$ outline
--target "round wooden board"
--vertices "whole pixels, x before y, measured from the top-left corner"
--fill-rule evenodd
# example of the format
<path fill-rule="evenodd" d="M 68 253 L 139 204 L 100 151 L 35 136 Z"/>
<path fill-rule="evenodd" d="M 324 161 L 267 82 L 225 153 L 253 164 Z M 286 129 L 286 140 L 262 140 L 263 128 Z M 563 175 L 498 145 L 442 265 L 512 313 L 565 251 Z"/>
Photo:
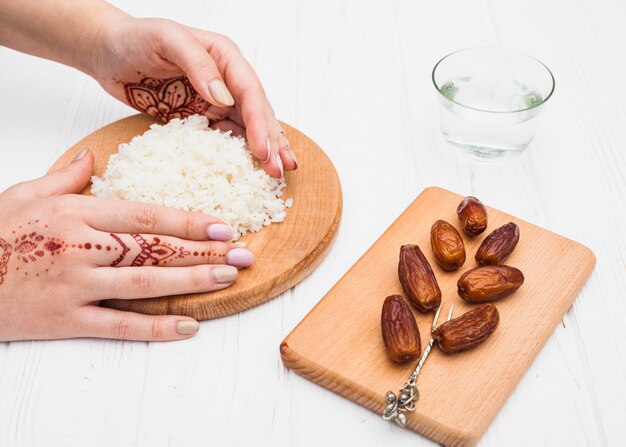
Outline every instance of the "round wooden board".
<path fill-rule="evenodd" d="M 247 235 L 239 239 L 255 254 L 255 263 L 249 268 L 241 270 L 237 282 L 229 288 L 216 292 L 137 300 L 109 300 L 102 303 L 107 307 L 149 314 L 167 314 L 186 315 L 202 320 L 224 316 L 245 310 L 265 302 L 297 284 L 317 267 L 328 251 L 339 227 L 342 210 L 342 192 L 337 172 L 327 155 L 309 138 L 294 128 L 282 123 L 291 145 L 299 161 L 299 170 L 285 174 L 287 185 L 283 198 L 294 198 L 293 207 L 288 210 L 285 222 L 274 224 L 257 233 Z M 136 115 L 115 122 L 91 134 L 76 144 L 58 159 L 50 171 L 64 167 L 81 148 L 88 147 L 93 151 L 95 158 L 94 174 L 100 176 L 104 172 L 110 155 L 116 152 L 119 145 L 146 131 L 155 120 L 143 115 Z M 82 193 L 90 196 L 90 185 Z"/>

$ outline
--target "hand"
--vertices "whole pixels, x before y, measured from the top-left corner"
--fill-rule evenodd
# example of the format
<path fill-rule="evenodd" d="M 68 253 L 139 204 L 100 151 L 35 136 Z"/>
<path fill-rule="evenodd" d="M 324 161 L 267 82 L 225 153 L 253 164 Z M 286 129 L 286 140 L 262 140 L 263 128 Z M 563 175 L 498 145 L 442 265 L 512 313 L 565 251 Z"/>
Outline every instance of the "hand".
<path fill-rule="evenodd" d="M 232 237 L 232 230 L 215 218 L 199 213 L 184 212 L 156 206 L 76 195 L 89 181 L 93 164 L 93 155 L 85 150 L 66 168 L 38 179 L 11 187 L 0 196 L 0 341 L 69 338 L 84 336 L 136 340 L 174 340 L 188 338 L 198 330 L 198 322 L 186 316 L 151 316 L 98 307 L 100 300 L 112 298 L 125 299 L 143 298 L 218 290 L 231 286 L 237 277 L 237 267 L 247 267 L 252 261 L 252 254 L 234 243 L 224 242 Z"/>
<path fill-rule="evenodd" d="M 275 177 L 281 177 L 284 171 L 297 169 L 297 162 L 257 76 L 234 43 L 225 36 L 187 27 L 171 21 L 158 19 L 136 19 L 127 16 L 106 22 L 95 40 L 91 73 L 108 93 L 138 110 L 166 122 L 173 118 L 182 118 L 195 113 L 207 115 L 213 127 L 229 131 L 246 137 L 251 153 L 261 161 L 266 172 Z"/>

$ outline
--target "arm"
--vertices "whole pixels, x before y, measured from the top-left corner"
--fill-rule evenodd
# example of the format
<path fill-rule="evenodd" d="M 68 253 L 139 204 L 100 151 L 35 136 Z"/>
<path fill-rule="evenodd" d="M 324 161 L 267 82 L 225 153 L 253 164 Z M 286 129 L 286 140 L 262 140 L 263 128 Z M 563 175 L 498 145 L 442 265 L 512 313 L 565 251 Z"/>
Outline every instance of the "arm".
<path fill-rule="evenodd" d="M 285 170 L 296 170 L 297 161 L 258 78 L 235 44 L 226 36 L 188 27 L 169 20 L 155 19 L 136 19 L 101 0 L 0 0 L 0 44 L 34 55 L 54 60 L 76 68 L 95 78 L 108 93 L 139 111 L 151 115 L 164 122 L 174 118 L 182 118 L 195 113 L 207 115 L 213 128 L 228 130 L 246 137 L 251 152 L 261 163 L 266 172 L 275 177 L 281 177 Z"/>
<path fill-rule="evenodd" d="M 126 19 L 130 17 L 122 11 L 102 1 L 60 0 L 48 0 L 44 1 L 32 0 L 0 0 L 0 44 L 14 49 L 18 51 L 62 63 L 71 66 L 91 75 L 93 71 L 91 58 L 98 35 L 104 25 L 109 21 Z"/>

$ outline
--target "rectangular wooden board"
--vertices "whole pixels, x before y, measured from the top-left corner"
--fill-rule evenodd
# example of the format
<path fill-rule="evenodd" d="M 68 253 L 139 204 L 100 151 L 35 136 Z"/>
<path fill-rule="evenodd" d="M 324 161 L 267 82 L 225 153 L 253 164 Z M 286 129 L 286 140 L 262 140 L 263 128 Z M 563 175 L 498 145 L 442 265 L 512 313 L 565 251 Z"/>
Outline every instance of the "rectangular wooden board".
<path fill-rule="evenodd" d="M 428 188 L 416 199 L 286 338 L 280 346 L 283 363 L 297 373 L 377 413 L 382 413 L 386 405 L 385 397 L 387 390 L 398 391 L 416 364 L 395 365 L 386 356 L 380 330 L 380 313 L 385 296 L 403 292 L 396 274 L 400 245 L 409 243 L 418 244 L 432 265 L 442 291 L 442 321 L 452 303 L 455 307 L 454 318 L 471 309 L 457 294 L 457 281 L 461 273 L 476 266 L 474 255 L 481 242 L 491 231 L 511 220 L 520 226 L 520 242 L 505 263 L 523 270 L 526 283 L 511 296 L 496 302 L 500 315 L 500 325 L 494 334 L 477 349 L 447 356 L 434 347 L 417 382 L 420 395 L 415 411 L 407 414 L 407 427 L 442 444 L 452 446 L 470 446 L 476 444 L 571 304 L 595 266 L 595 256 L 585 246 L 494 209 L 487 207 L 489 220 L 486 232 L 474 238 L 465 237 L 467 260 L 458 272 L 446 272 L 435 263 L 430 244 L 430 227 L 435 220 L 444 219 L 459 228 L 456 209 L 463 196 L 438 188 Z M 424 314 L 414 311 L 421 335 L 423 349 L 428 340 L 433 313 Z"/>

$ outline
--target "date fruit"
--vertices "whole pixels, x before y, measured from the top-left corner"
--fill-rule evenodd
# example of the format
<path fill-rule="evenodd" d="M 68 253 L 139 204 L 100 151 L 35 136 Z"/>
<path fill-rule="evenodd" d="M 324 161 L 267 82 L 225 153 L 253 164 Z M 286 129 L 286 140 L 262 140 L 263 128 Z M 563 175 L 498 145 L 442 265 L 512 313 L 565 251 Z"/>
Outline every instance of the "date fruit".
<path fill-rule="evenodd" d="M 402 245 L 400 252 L 398 270 L 399 280 L 406 295 L 418 310 L 422 312 L 427 312 L 438 308 L 441 302 L 441 292 L 431 266 L 417 245 Z"/>
<path fill-rule="evenodd" d="M 470 302 L 477 303 L 495 300 L 508 296 L 519 288 L 524 283 L 524 275 L 519 269 L 505 265 L 499 265 L 495 266 L 483 266 L 472 269 L 464 273 L 457 282 L 459 296 L 463 299 Z"/>
<path fill-rule="evenodd" d="M 382 336 L 388 355 L 393 362 L 402 363 L 415 360 L 421 356 L 421 344 L 419 330 L 413 314 L 405 300 L 399 295 L 391 295 L 386 298 L 382 307 L 381 322 Z"/>
<path fill-rule="evenodd" d="M 462 228 L 465 233 L 470 236 L 475 236 L 484 232 L 487 227 L 487 212 L 482 202 L 475 197 L 469 196 L 464 198 L 458 206 L 456 211 Z"/>
<path fill-rule="evenodd" d="M 492 304 L 485 304 L 458 317 L 442 324 L 434 332 L 433 337 L 442 351 L 449 354 L 474 348 L 483 342 L 494 332 L 498 325 L 499 321 L 499 314 L 496 307 Z"/>
<path fill-rule="evenodd" d="M 431 226 L 431 245 L 436 259 L 439 264 L 444 270 L 449 271 L 457 270 L 464 264 L 466 257 L 465 247 L 461 236 L 457 230 L 449 223 L 443 220 L 438 220 Z"/>
<path fill-rule="evenodd" d="M 515 248 L 519 240 L 520 235 L 519 228 L 515 223 L 509 222 L 495 230 L 484 239 L 479 248 L 475 256 L 476 262 L 480 265 L 494 265 L 501 264 L 512 252 Z"/>

